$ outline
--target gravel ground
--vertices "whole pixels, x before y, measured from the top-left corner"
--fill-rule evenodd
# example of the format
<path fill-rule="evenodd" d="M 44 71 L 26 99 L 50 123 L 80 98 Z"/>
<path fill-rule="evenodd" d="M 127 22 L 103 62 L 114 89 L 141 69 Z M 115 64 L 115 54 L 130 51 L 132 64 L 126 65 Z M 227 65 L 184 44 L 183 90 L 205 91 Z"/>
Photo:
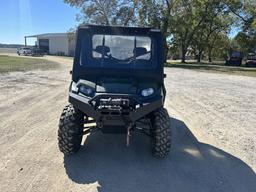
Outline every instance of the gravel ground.
<path fill-rule="evenodd" d="M 170 120 L 172 125 L 173 138 L 171 154 L 164 160 L 152 158 L 150 150 L 150 139 L 140 134 L 133 135 L 130 148 L 125 146 L 125 136 L 119 135 L 104 135 L 97 133 L 86 138 L 83 142 L 83 146 L 79 153 L 74 156 L 65 157 L 58 151 L 57 142 L 57 129 L 59 116 L 63 108 L 67 103 L 68 88 L 70 80 L 69 71 L 73 62 L 69 59 L 47 56 L 43 58 L 62 63 L 61 69 L 48 71 L 15 72 L 7 74 L 0 74 L 0 191 L 82 191 L 121 192 L 187 191 L 222 192 L 231 191 L 244 192 L 248 191 L 252 192 L 256 191 L 255 136 L 255 121 L 256 107 L 254 101 L 256 84 L 254 78 L 199 72 L 181 69 L 166 69 L 167 76 L 166 85 L 168 92 L 166 106 L 171 116 Z"/>
<path fill-rule="evenodd" d="M 198 139 L 207 142 L 227 151 L 240 158 L 251 166 L 256 171 L 256 104 L 255 100 L 256 94 L 256 78 L 252 77 L 239 76 L 211 73 L 206 73 L 183 69 L 166 69 L 168 76 L 166 83 L 168 90 L 168 96 L 169 100 L 168 104 L 169 108 L 174 110 L 181 115 L 195 132 Z"/>

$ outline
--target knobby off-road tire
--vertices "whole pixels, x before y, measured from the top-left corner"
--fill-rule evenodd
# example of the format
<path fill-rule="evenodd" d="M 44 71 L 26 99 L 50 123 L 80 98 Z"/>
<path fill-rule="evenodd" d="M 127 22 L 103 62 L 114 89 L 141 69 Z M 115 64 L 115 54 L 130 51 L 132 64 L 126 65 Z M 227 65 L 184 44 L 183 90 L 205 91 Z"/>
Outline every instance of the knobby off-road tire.
<path fill-rule="evenodd" d="M 58 142 L 59 150 L 65 154 L 66 155 L 73 154 L 77 152 L 80 148 L 83 134 L 84 118 L 84 114 L 80 111 L 79 110 L 74 108 L 73 105 L 69 104 L 71 105 L 66 106 L 63 111 L 61 115 L 59 123 L 58 138 Z"/>
<path fill-rule="evenodd" d="M 152 152 L 155 157 L 159 158 L 163 158 L 167 156 L 169 154 L 171 146 L 171 134 L 170 119 L 167 110 L 164 108 L 160 108 L 158 109 L 152 113 L 151 117 L 152 133 Z"/>

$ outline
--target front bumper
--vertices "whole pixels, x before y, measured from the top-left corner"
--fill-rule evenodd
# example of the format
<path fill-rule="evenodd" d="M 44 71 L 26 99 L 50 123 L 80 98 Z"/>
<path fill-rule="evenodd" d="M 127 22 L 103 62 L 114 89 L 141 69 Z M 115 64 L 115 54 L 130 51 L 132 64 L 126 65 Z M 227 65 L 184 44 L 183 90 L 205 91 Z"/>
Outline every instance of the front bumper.
<path fill-rule="evenodd" d="M 70 92 L 69 95 L 69 101 L 74 107 L 78 109 L 84 113 L 88 116 L 93 118 L 95 121 L 110 124 L 116 122 L 130 122 L 132 123 L 148 114 L 157 109 L 163 106 L 163 100 L 162 96 L 160 96 L 156 98 L 151 102 L 145 103 L 141 103 L 139 107 L 133 110 L 122 110 L 117 112 L 116 110 L 96 109 L 96 107 L 91 104 L 90 103 L 91 98 L 87 98 L 77 94 Z M 125 98 L 125 95 L 120 96 Z"/>

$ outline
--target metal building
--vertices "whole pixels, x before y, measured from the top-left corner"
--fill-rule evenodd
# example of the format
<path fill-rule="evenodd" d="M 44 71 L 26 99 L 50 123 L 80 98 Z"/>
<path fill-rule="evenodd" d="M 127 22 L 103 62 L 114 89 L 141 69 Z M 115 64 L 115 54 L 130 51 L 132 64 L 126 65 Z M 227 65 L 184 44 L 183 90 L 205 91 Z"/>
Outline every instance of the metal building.
<path fill-rule="evenodd" d="M 75 37 L 74 33 L 44 33 L 46 34 L 33 35 L 29 36 L 25 36 L 25 46 L 27 46 L 27 38 L 35 38 L 37 39 L 35 44 L 36 44 L 37 47 L 47 53 L 53 55 L 61 55 L 72 56 L 74 55 L 75 45 Z"/>

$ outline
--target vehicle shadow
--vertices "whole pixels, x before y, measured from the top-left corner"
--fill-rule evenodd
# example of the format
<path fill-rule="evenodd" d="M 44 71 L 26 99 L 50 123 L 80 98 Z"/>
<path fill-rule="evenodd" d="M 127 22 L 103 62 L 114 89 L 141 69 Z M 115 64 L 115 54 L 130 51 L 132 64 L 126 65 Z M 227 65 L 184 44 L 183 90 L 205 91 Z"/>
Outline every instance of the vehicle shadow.
<path fill-rule="evenodd" d="M 171 119 L 173 140 L 171 154 L 165 159 L 157 159 L 152 157 L 150 149 L 150 139 L 144 135 L 135 133 L 131 139 L 131 146 L 127 148 L 125 144 L 126 140 L 124 135 L 105 135 L 98 133 L 87 138 L 83 147 L 75 156 L 64 156 L 64 167 L 69 178 L 76 183 L 96 185 L 98 190 L 102 192 L 133 192 L 137 191 L 141 192 L 192 191 L 219 191 L 236 191 L 240 192 L 251 191 L 256 191 L 256 175 L 252 169 L 240 159 L 210 145 L 199 142 L 182 121 L 172 118 Z"/>

